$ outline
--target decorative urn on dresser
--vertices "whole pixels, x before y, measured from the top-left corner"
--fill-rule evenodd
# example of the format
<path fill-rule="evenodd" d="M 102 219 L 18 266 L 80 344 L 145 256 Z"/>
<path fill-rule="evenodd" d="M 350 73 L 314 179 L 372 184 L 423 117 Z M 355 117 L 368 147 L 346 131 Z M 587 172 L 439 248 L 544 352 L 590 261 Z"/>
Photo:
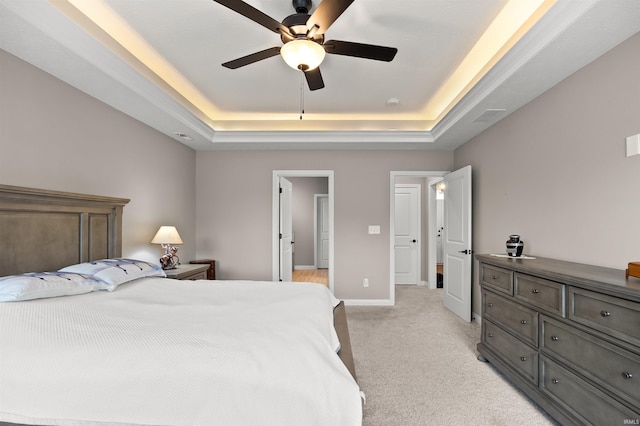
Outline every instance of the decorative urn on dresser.
<path fill-rule="evenodd" d="M 479 359 L 490 363 L 561 424 L 592 425 L 640 424 L 640 279 L 624 276 L 626 271 L 537 257 L 532 259 L 478 255 L 482 309 L 481 341 L 478 345 Z"/>
<path fill-rule="evenodd" d="M 524 247 L 524 241 L 520 240 L 520 235 L 510 235 L 508 240 L 506 242 L 506 252 L 509 256 L 514 257 L 519 257 L 522 255 Z"/>

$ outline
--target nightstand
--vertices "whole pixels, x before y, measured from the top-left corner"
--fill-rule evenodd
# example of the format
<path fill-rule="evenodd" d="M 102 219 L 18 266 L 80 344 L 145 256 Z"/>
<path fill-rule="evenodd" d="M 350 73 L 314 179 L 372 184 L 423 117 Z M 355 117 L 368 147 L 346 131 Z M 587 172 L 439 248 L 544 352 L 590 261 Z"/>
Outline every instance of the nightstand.
<path fill-rule="evenodd" d="M 165 270 L 167 278 L 171 278 L 181 280 L 203 280 L 207 279 L 207 271 L 211 265 L 208 264 L 179 264 L 175 269 Z"/>
<path fill-rule="evenodd" d="M 193 260 L 188 263 L 193 264 L 209 264 L 210 266 L 209 270 L 207 272 L 207 279 L 212 280 L 216 280 L 216 261 L 212 259 L 204 259 L 202 260 Z"/>

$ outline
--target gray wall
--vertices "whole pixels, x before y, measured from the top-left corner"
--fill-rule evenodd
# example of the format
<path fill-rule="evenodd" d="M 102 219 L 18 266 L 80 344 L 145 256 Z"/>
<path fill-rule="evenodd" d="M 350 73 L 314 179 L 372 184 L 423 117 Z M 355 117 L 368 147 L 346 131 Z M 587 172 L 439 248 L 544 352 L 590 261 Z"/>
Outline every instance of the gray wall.
<path fill-rule="evenodd" d="M 175 225 L 185 243 L 178 252 L 181 258 L 192 259 L 195 253 L 195 151 L 142 124 L 0 49 L 0 184 L 13 185 L 126 198 L 132 199 L 125 209 L 123 228 L 123 255 L 157 262 L 161 252 L 160 246 L 148 244 L 161 224 Z"/>
<path fill-rule="evenodd" d="M 503 253 L 508 234 L 520 234 L 525 243 L 525 254 L 548 257 L 621 269 L 625 268 L 628 262 L 640 261 L 640 155 L 625 157 L 625 138 L 640 132 L 640 36 L 637 34 L 455 151 L 455 168 L 470 164 L 473 168 L 473 236 L 475 253 Z M 474 312 L 480 312 L 479 290 L 476 273 L 474 285 Z"/>
<path fill-rule="evenodd" d="M 335 170 L 335 295 L 345 299 L 388 299 L 389 282 L 389 172 L 393 170 L 449 170 L 471 164 L 474 169 L 474 248 L 476 252 L 502 252 L 507 235 L 521 233 L 528 254 L 551 257 L 618 268 L 640 259 L 640 197 L 640 156 L 624 157 L 624 138 L 640 132 L 640 80 L 636 74 L 640 66 L 640 35 L 635 36 L 455 151 L 451 152 L 367 151 L 314 152 L 308 151 L 197 152 L 184 146 L 0 50 L 0 183 L 129 198 L 124 224 L 124 255 L 156 260 L 160 249 L 148 243 L 160 224 L 176 224 L 185 242 L 179 254 L 185 259 L 210 256 L 219 260 L 221 278 L 271 279 L 271 170 Z M 367 235 L 367 225 L 381 225 L 381 235 Z M 474 311 L 479 312 L 477 277 L 474 284 Z M 361 283 L 368 276 L 372 285 L 366 290 Z"/>
<path fill-rule="evenodd" d="M 390 171 L 431 171 L 450 170 L 453 164 L 453 152 L 422 151 L 231 151 L 196 152 L 196 226 L 198 230 L 196 251 L 199 257 L 213 257 L 219 261 L 219 274 L 222 279 L 271 279 L 272 197 L 272 170 L 334 170 L 335 186 L 335 258 L 334 279 L 336 297 L 344 299 L 389 299 L 389 251 Z M 381 225 L 381 235 L 368 235 L 368 225 Z M 370 286 L 364 289 L 361 282 L 365 277 L 369 278 Z"/>

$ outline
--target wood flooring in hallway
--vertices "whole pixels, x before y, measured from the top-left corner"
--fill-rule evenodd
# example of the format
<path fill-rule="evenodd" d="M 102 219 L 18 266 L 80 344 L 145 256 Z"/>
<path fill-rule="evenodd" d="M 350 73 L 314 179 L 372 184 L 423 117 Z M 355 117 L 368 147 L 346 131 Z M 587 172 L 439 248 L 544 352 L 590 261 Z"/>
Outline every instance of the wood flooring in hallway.
<path fill-rule="evenodd" d="M 292 274 L 292 282 L 310 282 L 319 283 L 324 285 L 328 287 L 328 269 L 295 269 Z"/>

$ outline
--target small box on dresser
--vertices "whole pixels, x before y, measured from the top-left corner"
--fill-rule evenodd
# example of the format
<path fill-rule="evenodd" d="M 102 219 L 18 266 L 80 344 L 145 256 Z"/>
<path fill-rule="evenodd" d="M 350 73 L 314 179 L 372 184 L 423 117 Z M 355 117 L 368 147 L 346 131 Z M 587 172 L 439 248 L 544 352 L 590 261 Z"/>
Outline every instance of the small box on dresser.
<path fill-rule="evenodd" d="M 640 424 L 640 281 L 625 276 L 625 271 L 542 258 L 532 259 L 514 259 L 478 254 L 482 298 L 482 326 L 481 341 L 478 345 L 479 359 L 488 361 L 553 417 L 562 424 Z"/>

